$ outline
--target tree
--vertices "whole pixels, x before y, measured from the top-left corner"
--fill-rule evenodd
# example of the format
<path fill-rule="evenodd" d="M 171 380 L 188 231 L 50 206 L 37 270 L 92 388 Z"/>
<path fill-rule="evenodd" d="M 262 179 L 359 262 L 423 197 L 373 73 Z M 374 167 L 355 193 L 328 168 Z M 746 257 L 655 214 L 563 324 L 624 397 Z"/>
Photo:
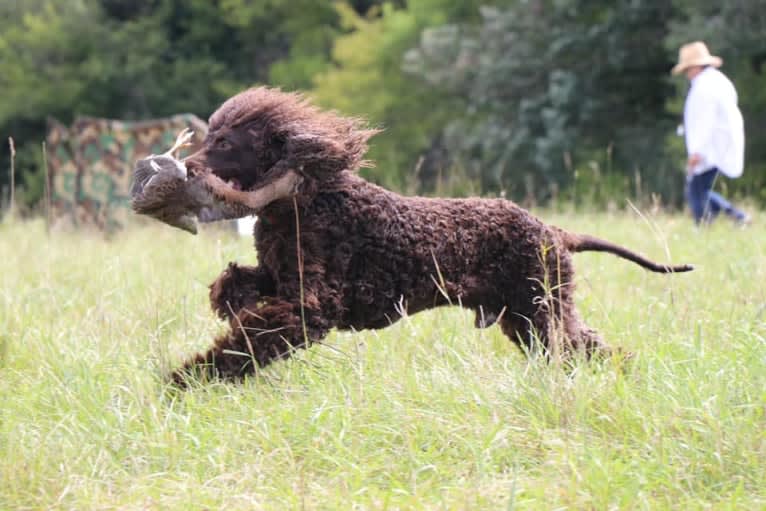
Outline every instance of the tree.
<path fill-rule="evenodd" d="M 0 89 L 0 132 L 3 136 L 0 146 L 0 168 L 6 169 L 10 156 L 7 139 L 14 136 L 17 150 L 16 162 L 17 182 L 26 185 L 26 194 L 22 194 L 21 200 L 33 201 L 42 195 L 41 166 L 42 154 L 41 143 L 44 139 L 46 116 L 66 117 L 71 105 L 85 96 L 84 75 L 92 72 L 95 66 L 91 57 L 100 29 L 94 12 L 81 2 L 70 1 L 56 4 L 42 0 L 30 0 L 24 3 L 24 9 L 19 9 L 16 2 L 3 3 L 0 7 Z M 8 172 L 0 172 L 0 189 L 8 183 Z"/>
<path fill-rule="evenodd" d="M 191 112 L 205 118 L 228 96 L 251 85 L 272 80 L 289 87 L 308 86 L 311 76 L 326 66 L 339 18 L 332 4 L 307 0 L 271 0 L 267 2 L 188 0 L 63 0 L 59 2 L 27 0 L 0 4 L 0 59 L 3 71 L 0 76 L 0 135 L 15 137 L 18 151 L 17 166 L 20 181 L 31 193 L 26 198 L 30 203 L 41 195 L 41 143 L 45 136 L 46 117 L 53 116 L 68 124 L 76 115 L 129 119 L 142 119 Z M 4 144 L 0 153 L 3 162 L 9 162 L 8 146 Z M 7 171 L 0 176 L 0 189 L 7 180 Z"/>
<path fill-rule="evenodd" d="M 448 89 L 464 97 L 466 109 L 455 116 L 443 134 L 453 162 L 468 169 L 469 174 L 481 180 L 484 190 L 505 189 L 517 197 L 533 191 L 539 200 L 573 183 L 575 171 L 592 161 L 631 173 L 636 169 L 658 179 L 660 174 L 651 172 L 664 157 L 663 142 L 674 121 L 665 111 L 666 98 L 672 93 L 665 76 L 672 63 L 663 44 L 673 7 L 654 2 L 561 0 L 555 1 L 536 0 L 517 4 L 506 9 L 482 7 L 480 26 L 450 25 L 424 31 L 418 46 L 407 55 L 407 69 L 434 87 Z"/>
<path fill-rule="evenodd" d="M 478 1 L 454 2 L 450 0 L 409 0 L 405 8 L 397 8 L 396 4 L 384 3 L 361 15 L 345 4 L 338 4 L 342 27 L 347 33 L 337 38 L 332 54 L 333 66 L 315 77 L 312 93 L 320 103 L 348 114 L 362 115 L 386 130 L 372 140 L 370 158 L 376 162 L 376 167 L 365 171 L 367 176 L 390 187 L 419 189 L 421 176 L 416 175 L 418 170 L 423 171 L 418 162 L 431 151 L 445 123 L 451 116 L 459 99 L 448 91 L 440 91 L 427 84 L 413 80 L 403 69 L 405 51 L 416 44 L 420 33 L 424 28 L 451 22 L 464 22 L 478 17 Z"/>

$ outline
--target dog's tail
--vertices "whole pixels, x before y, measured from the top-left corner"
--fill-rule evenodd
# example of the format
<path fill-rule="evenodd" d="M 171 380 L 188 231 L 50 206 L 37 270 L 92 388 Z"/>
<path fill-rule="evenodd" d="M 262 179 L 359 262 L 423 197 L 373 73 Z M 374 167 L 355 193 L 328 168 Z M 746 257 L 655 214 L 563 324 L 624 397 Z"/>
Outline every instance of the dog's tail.
<path fill-rule="evenodd" d="M 680 265 L 666 265 L 657 263 L 650 260 L 639 254 L 619 245 L 588 235 L 576 234 L 562 231 L 564 243 L 568 250 L 575 252 L 594 251 L 607 252 L 631 261 L 651 271 L 659 273 L 676 273 L 692 271 L 694 267 L 688 264 Z"/>

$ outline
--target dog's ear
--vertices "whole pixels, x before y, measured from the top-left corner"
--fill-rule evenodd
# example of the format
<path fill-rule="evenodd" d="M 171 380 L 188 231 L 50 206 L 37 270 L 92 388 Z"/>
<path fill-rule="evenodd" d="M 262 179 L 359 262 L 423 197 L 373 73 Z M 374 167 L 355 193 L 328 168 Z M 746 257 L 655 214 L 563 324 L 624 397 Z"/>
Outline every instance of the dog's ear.
<path fill-rule="evenodd" d="M 256 139 L 262 139 L 266 133 L 265 132 L 264 127 L 261 123 L 255 122 L 251 122 L 243 127 L 245 132 L 250 137 L 255 140 Z"/>
<path fill-rule="evenodd" d="M 244 131 L 249 139 L 251 145 L 257 147 L 262 156 L 273 164 L 281 160 L 285 157 L 288 136 L 284 133 L 275 130 L 259 121 L 257 122 L 252 122 L 244 126 Z"/>
<path fill-rule="evenodd" d="M 283 161 L 286 155 L 286 135 L 274 132 L 268 135 L 268 142 L 266 145 L 266 149 L 273 161 Z"/>
<path fill-rule="evenodd" d="M 286 145 L 287 135 L 283 133 L 275 132 L 270 134 L 269 135 L 269 146 L 274 148 L 275 150 L 280 152 L 280 154 L 283 152 Z"/>
<path fill-rule="evenodd" d="M 259 139 L 266 145 L 270 145 L 279 148 L 283 147 L 287 139 L 287 135 L 286 134 L 276 130 L 271 126 L 260 121 L 251 122 L 242 126 L 245 133 L 254 140 Z"/>
<path fill-rule="evenodd" d="M 315 177 L 332 174 L 349 167 L 348 154 L 340 141 L 320 134 L 306 133 L 291 137 L 286 145 L 286 152 L 289 156 L 293 167 L 298 167 L 297 161 L 304 166 L 310 166 Z"/>

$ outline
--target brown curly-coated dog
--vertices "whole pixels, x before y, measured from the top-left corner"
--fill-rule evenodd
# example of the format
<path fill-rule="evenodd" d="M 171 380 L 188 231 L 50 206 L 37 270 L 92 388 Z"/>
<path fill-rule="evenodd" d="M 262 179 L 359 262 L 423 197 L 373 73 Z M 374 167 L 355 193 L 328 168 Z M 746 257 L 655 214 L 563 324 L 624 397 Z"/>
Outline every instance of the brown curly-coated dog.
<path fill-rule="evenodd" d="M 195 355 L 173 377 L 182 384 L 189 372 L 236 379 L 323 338 L 332 329 L 375 329 L 388 326 L 402 316 L 445 304 L 457 304 L 475 311 L 479 329 L 497 322 L 509 339 L 523 347 L 564 354 L 610 352 L 597 333 L 582 322 L 574 306 L 572 252 L 592 250 L 611 252 L 657 273 L 684 272 L 692 267 L 658 265 L 624 248 L 590 236 L 572 234 L 544 223 L 511 201 L 500 199 L 446 199 L 402 196 L 368 182 L 354 173 L 363 165 L 369 137 L 376 133 L 358 120 L 319 110 L 301 96 L 267 88 L 252 88 L 229 99 L 211 116 L 209 132 L 201 150 L 184 160 L 190 179 L 176 183 L 195 198 L 186 208 L 204 221 L 258 212 L 255 234 L 258 266 L 231 264 L 210 287 L 210 301 L 215 312 L 230 323 L 230 331 L 217 339 L 208 353 Z M 179 194 L 162 195 L 139 185 L 134 196 L 134 210 L 168 221 L 160 198 L 150 207 L 140 205 L 162 196 L 173 196 L 177 210 Z"/>

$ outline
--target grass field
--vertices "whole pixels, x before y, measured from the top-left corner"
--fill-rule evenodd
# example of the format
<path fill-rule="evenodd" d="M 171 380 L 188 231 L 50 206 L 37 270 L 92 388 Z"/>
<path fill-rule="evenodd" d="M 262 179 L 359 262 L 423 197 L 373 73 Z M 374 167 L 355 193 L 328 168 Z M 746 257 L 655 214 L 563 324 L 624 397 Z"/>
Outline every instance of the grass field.
<path fill-rule="evenodd" d="M 653 275 L 626 261 L 604 254 L 577 254 L 579 308 L 586 320 L 610 342 L 637 354 L 624 372 L 609 363 L 580 365 L 572 372 L 523 357 L 495 328 L 474 330 L 472 315 L 452 307 L 416 315 L 383 330 L 335 334 L 294 360 L 278 363 L 241 385 L 215 383 L 179 394 L 168 389 L 161 376 L 195 351 L 204 349 L 224 325 L 215 319 L 207 304 L 207 286 L 231 259 L 253 263 L 252 240 L 215 231 L 196 237 L 159 225 L 123 233 L 107 243 L 95 235 L 57 233 L 47 239 L 42 222 L 0 224 L 0 326 L 0 509 L 130 509 L 185 510 L 220 509 L 593 509 L 765 509 L 766 499 L 766 228 L 761 223 L 740 231 L 724 221 L 698 232 L 685 217 L 642 218 L 635 214 L 547 216 L 547 221 L 623 243 L 659 260 L 698 264 L 695 273 L 671 276 Z"/>

